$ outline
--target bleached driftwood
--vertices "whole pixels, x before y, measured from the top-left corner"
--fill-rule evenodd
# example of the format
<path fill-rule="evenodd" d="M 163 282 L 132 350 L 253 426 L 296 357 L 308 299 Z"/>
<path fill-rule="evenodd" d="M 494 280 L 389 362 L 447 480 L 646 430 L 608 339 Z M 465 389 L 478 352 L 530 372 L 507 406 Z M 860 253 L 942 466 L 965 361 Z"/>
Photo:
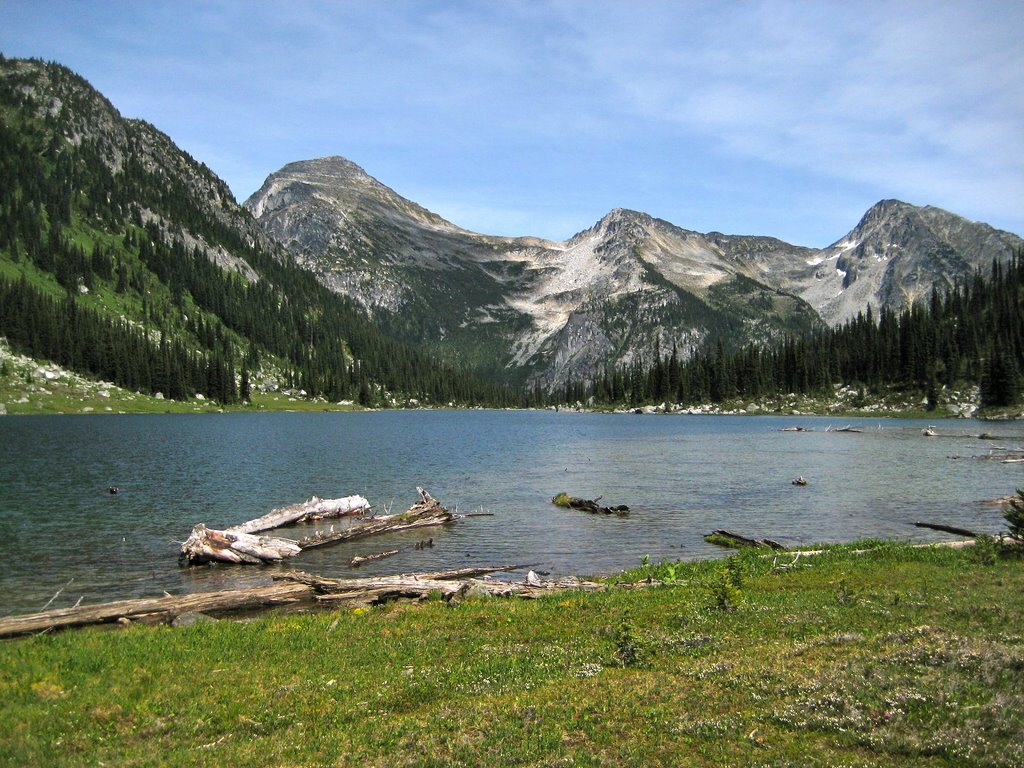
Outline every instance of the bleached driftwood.
<path fill-rule="evenodd" d="M 454 522 L 460 517 L 450 512 L 421 488 L 417 488 L 421 500 L 404 513 L 380 517 L 342 529 L 318 533 L 297 541 L 291 539 L 240 532 L 238 527 L 221 530 L 211 529 L 202 524 L 195 526 L 187 541 L 181 546 L 179 558 L 183 563 L 197 564 L 215 561 L 247 564 L 270 563 L 294 556 L 303 550 L 374 535 Z"/>
<path fill-rule="evenodd" d="M 179 559 L 190 564 L 197 564 L 215 561 L 251 564 L 274 562 L 296 555 L 302 550 L 298 543 L 290 539 L 229 531 L 221 531 L 207 528 L 204 524 L 198 524 L 193 529 L 189 537 L 181 546 Z"/>
<path fill-rule="evenodd" d="M 572 589 L 591 590 L 606 588 L 604 584 L 582 581 L 574 578 L 543 582 L 531 571 L 526 580 L 519 582 L 501 581 L 477 577 L 497 572 L 518 569 L 526 566 L 513 565 L 490 568 L 464 569 L 457 571 L 350 579 L 328 579 L 300 572 L 274 576 L 275 580 L 297 581 L 312 587 L 316 592 L 315 599 L 322 603 L 342 603 L 348 605 L 374 605 L 396 599 L 420 600 L 436 595 L 448 601 L 470 595 L 505 597 L 534 598 L 557 591 Z"/>
<path fill-rule="evenodd" d="M 353 556 L 348 562 L 349 567 L 356 568 L 368 562 L 372 562 L 391 557 L 400 553 L 401 549 L 393 549 L 365 556 L 357 555 Z"/>
<path fill-rule="evenodd" d="M 70 627 L 120 622 L 162 623 L 169 622 L 182 613 L 199 612 L 220 613 L 241 610 L 246 610 L 311 600 L 315 589 L 308 585 L 294 582 L 221 591 L 119 601 L 54 610 L 0 619 L 0 637 L 8 637 Z"/>
<path fill-rule="evenodd" d="M 423 599 L 437 594 L 449 600 L 473 594 L 532 598 L 560 590 L 577 589 L 586 590 L 603 589 L 606 585 L 572 579 L 542 581 L 534 574 L 521 583 L 503 582 L 475 577 L 529 567 L 525 565 L 507 565 L 408 575 L 352 579 L 328 579 L 300 572 L 275 577 L 275 584 L 212 592 L 118 601 L 95 605 L 80 606 L 0 619 L 0 638 L 16 636 L 72 627 L 110 623 L 168 623 L 181 614 L 199 612 L 216 615 L 273 606 L 306 604 L 316 600 L 323 604 L 362 605 L 376 604 L 399 598 Z"/>
<path fill-rule="evenodd" d="M 338 518 L 363 514 L 369 511 L 370 507 L 368 500 L 358 494 L 335 499 L 321 499 L 315 496 L 305 502 L 276 509 L 259 518 L 225 529 L 227 532 L 254 533 L 305 521 Z"/>
<path fill-rule="evenodd" d="M 309 549 L 389 532 L 395 532 L 423 527 L 442 525 L 455 522 L 459 517 L 444 507 L 425 490 L 417 486 L 421 500 L 404 513 L 383 516 L 343 530 L 318 533 L 305 538 L 298 542 L 302 549 Z"/>

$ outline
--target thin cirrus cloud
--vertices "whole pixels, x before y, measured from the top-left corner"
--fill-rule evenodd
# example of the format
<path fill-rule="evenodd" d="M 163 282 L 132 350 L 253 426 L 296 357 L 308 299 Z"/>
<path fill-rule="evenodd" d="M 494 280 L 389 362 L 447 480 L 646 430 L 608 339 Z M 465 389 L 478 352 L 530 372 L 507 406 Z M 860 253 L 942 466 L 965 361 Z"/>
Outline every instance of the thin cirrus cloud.
<path fill-rule="evenodd" d="M 711 18 L 669 14 L 660 3 L 643 6 L 653 14 L 621 14 L 585 25 L 579 46 L 606 75 L 639 120 L 670 122 L 715 153 L 746 156 L 776 167 L 943 205 L 959 212 L 994 215 L 1020 226 L 1024 189 L 1024 52 L 1017 35 L 1024 17 L 1020 4 L 855 3 L 843 6 L 763 2 L 732 7 Z M 624 37 L 633 45 L 617 44 Z"/>
<path fill-rule="evenodd" d="M 634 207 L 691 228 L 775 235 L 802 245 L 826 245 L 848 231 L 868 206 L 884 196 L 931 204 L 1017 232 L 1024 231 L 1024 52 L 1017 37 L 1024 24 L 1024 5 L 1017 2 L 934 3 L 903 0 L 829 3 L 759 0 L 749 2 L 546 0 L 500 3 L 464 1 L 242 3 L 235 0 L 89 4 L 59 0 L 3 0 L 6 17 L 0 35 L 4 55 L 38 56 L 67 64 L 95 84 L 125 115 L 147 119 L 223 177 L 241 200 L 257 189 L 268 174 L 291 161 L 332 154 L 346 155 L 389 186 L 466 228 L 498 234 L 567 238 L 615 207 Z"/>

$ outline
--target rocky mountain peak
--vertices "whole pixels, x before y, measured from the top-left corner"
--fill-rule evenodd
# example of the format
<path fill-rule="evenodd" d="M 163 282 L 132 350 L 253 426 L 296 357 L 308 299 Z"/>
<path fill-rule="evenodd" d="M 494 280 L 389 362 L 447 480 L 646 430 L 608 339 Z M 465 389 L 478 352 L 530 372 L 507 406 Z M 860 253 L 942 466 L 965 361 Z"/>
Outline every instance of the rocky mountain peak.
<path fill-rule="evenodd" d="M 1020 237 L 970 220 L 936 207 L 919 207 L 897 200 L 883 200 L 870 208 L 850 232 L 807 262 L 814 267 L 814 282 L 804 285 L 799 293 L 832 325 L 852 318 L 866 308 L 899 310 L 928 295 L 934 285 L 943 289 L 995 259 L 1005 261 L 1024 244 Z"/>
<path fill-rule="evenodd" d="M 401 196 L 367 173 L 362 167 L 342 156 L 329 156 L 290 163 L 269 176 L 261 187 L 244 204 L 257 219 L 286 214 L 291 209 L 309 203 L 332 209 L 337 214 L 344 211 L 372 222 L 390 222 L 398 216 L 409 219 L 411 224 L 455 231 L 460 229 L 436 214 Z"/>
<path fill-rule="evenodd" d="M 614 208 L 591 227 L 578 233 L 565 242 L 568 248 L 587 240 L 597 239 L 606 241 L 613 240 L 622 242 L 641 239 L 647 235 L 655 225 L 656 220 L 648 214 L 629 209 Z"/>
<path fill-rule="evenodd" d="M 387 189 L 382 184 L 372 177 L 360 166 L 344 157 L 335 155 L 293 162 L 286 165 L 274 175 L 292 178 L 301 178 L 304 182 L 319 185 L 334 190 L 353 186 L 374 189 Z"/>
<path fill-rule="evenodd" d="M 636 210 L 615 207 L 589 228 L 558 244 L 528 237 L 500 238 L 466 231 L 393 192 L 346 158 L 330 157 L 290 164 L 269 177 L 263 188 L 245 203 L 266 229 L 291 248 L 297 259 L 335 290 L 366 306 L 384 323 L 412 341 L 464 359 L 486 359 L 506 370 L 517 369 L 548 386 L 588 375 L 607 358 L 621 364 L 658 346 L 693 350 L 712 329 L 730 328 L 737 339 L 769 340 L 782 332 L 797 332 L 815 322 L 841 323 L 869 305 L 897 309 L 997 258 L 1007 259 L 1022 240 L 935 208 L 920 208 L 894 198 L 877 202 L 845 237 L 826 249 L 801 248 L 767 236 L 695 232 Z"/>
<path fill-rule="evenodd" d="M 866 212 L 858 223 L 847 235 L 832 246 L 847 247 L 852 243 L 863 243 L 870 239 L 881 248 L 899 238 L 906 239 L 926 234 L 928 229 L 921 215 L 922 209 L 898 200 L 890 199 L 878 202 Z"/>

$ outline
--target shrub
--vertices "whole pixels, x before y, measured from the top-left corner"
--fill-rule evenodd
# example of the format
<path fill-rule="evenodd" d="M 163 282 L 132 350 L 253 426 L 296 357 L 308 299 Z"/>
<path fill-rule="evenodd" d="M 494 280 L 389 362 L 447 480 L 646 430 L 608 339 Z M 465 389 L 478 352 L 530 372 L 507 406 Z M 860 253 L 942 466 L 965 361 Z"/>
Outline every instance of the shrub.
<path fill-rule="evenodd" d="M 1011 536 L 1019 541 L 1024 541 L 1024 490 L 1017 488 L 1017 498 L 1011 500 L 1008 508 L 1004 514 Z"/>

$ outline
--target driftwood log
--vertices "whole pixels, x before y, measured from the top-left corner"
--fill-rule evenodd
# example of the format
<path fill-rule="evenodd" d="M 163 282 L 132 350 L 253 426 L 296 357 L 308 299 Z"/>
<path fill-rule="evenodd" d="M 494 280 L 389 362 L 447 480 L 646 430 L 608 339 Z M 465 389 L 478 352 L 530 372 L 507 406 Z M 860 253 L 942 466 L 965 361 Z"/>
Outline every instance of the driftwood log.
<path fill-rule="evenodd" d="M 561 493 L 552 498 L 552 503 L 559 507 L 568 508 L 584 511 L 593 514 L 614 514 L 620 516 L 627 516 L 630 508 L 626 505 L 608 506 L 602 506 L 597 503 L 602 499 L 602 495 L 592 500 L 573 497 L 565 493 Z"/>
<path fill-rule="evenodd" d="M 341 530 L 315 534 L 298 541 L 299 546 L 303 549 L 309 549 L 356 539 L 388 532 L 395 532 L 417 528 L 441 525 L 455 522 L 459 517 L 444 507 L 425 490 L 417 487 L 421 500 L 404 513 L 379 517 L 367 522 Z"/>
<path fill-rule="evenodd" d="M 298 541 L 286 538 L 258 535 L 241 530 L 272 516 L 279 510 L 263 518 L 224 530 L 211 529 L 202 524 L 197 525 L 180 549 L 179 560 L 186 564 L 199 564 L 217 561 L 229 563 L 250 564 L 271 563 L 295 556 L 305 549 L 338 543 L 368 536 L 454 522 L 460 517 L 450 512 L 421 488 L 417 488 L 421 500 L 404 513 L 376 518 L 341 530 L 315 534 Z M 361 497 L 348 497 L 340 500 L 331 500 L 335 510 L 343 505 L 350 509 L 368 509 L 369 505 L 362 506 L 358 500 L 365 502 Z M 333 504 L 340 501 L 349 502 L 345 505 Z M 307 505 L 293 505 L 292 509 Z"/>
<path fill-rule="evenodd" d="M 276 509 L 259 518 L 225 529 L 229 532 L 246 533 L 254 533 L 281 527 L 295 523 L 360 515 L 370 511 L 370 503 L 359 494 L 335 499 L 321 499 L 315 496 L 305 502 Z"/>
<path fill-rule="evenodd" d="M 942 524 L 919 521 L 914 523 L 915 527 L 931 529 L 937 531 L 949 533 L 970 538 L 976 538 L 978 534 L 970 530 L 954 526 Z"/>
<path fill-rule="evenodd" d="M 328 579 L 299 572 L 275 576 L 275 580 L 299 581 L 316 589 L 315 600 L 321 603 L 342 604 L 353 606 L 375 605 L 397 599 L 423 600 L 434 595 L 448 601 L 470 596 L 516 597 L 530 599 L 554 592 L 572 589 L 588 590 L 603 589 L 605 585 L 572 578 L 544 582 L 531 570 L 523 582 L 514 582 L 480 578 L 496 572 L 513 570 L 529 567 L 522 564 L 489 568 L 475 568 L 452 571 L 406 575 L 386 576 L 362 579 Z"/>
<path fill-rule="evenodd" d="M 1014 500 L 1020 500 L 1020 497 L 1016 494 L 992 499 L 982 500 L 980 503 L 987 506 L 993 506 L 1008 507 Z"/>
<path fill-rule="evenodd" d="M 703 537 L 709 543 L 732 548 L 754 547 L 769 548 L 777 550 L 785 549 L 784 545 L 772 539 L 755 539 L 743 536 L 724 529 L 717 529 Z"/>
<path fill-rule="evenodd" d="M 531 570 L 523 582 L 506 582 L 480 578 L 491 574 L 531 567 L 526 565 L 506 565 L 407 575 L 349 579 L 327 579 L 299 572 L 274 577 L 275 584 L 214 592 L 119 601 L 95 605 L 80 606 L 0 619 L 0 638 L 11 637 L 85 625 L 143 623 L 148 624 L 169 623 L 182 614 L 199 612 L 220 615 L 275 606 L 313 604 L 354 606 L 377 604 L 400 598 L 421 600 L 437 594 L 447 600 L 474 595 L 532 598 L 557 591 L 575 589 L 588 590 L 603 589 L 605 585 L 573 579 L 542 581 Z"/>
<path fill-rule="evenodd" d="M 70 627 L 120 622 L 167 623 L 179 615 L 192 612 L 219 613 L 268 607 L 312 600 L 314 591 L 311 586 L 299 583 L 283 583 L 271 585 L 184 595 L 118 601 L 95 605 L 80 606 L 0 619 L 0 637 L 8 637 Z"/>
<path fill-rule="evenodd" d="M 255 564 L 275 562 L 297 555 L 302 549 L 298 543 L 290 539 L 239 532 L 230 530 L 222 531 L 207 528 L 204 524 L 198 524 L 193 529 L 189 537 L 181 546 L 179 560 L 192 564 L 198 564 L 216 561 L 243 564 Z"/>
<path fill-rule="evenodd" d="M 348 563 L 349 567 L 356 568 L 368 562 L 372 562 L 388 558 L 398 554 L 403 550 L 400 549 L 393 549 L 369 555 L 356 555 L 351 558 Z"/>

